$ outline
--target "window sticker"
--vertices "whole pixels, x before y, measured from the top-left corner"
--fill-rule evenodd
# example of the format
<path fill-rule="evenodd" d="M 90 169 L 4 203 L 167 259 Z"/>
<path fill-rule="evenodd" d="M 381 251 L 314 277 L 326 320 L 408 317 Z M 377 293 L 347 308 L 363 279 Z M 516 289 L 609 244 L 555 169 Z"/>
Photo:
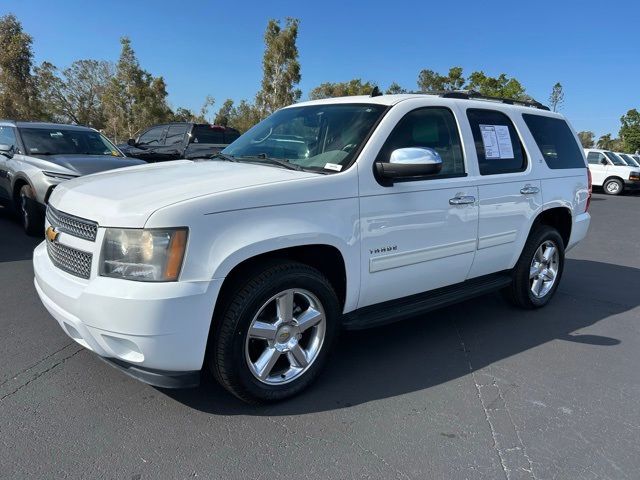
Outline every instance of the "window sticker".
<path fill-rule="evenodd" d="M 331 163 L 326 163 L 324 167 L 324 169 L 326 169 L 340 172 L 342 168 L 342 165 Z"/>
<path fill-rule="evenodd" d="M 510 134 L 508 126 L 502 125 L 481 125 L 479 127 L 481 132 L 485 153 L 485 159 L 514 159 L 514 154 Z"/>

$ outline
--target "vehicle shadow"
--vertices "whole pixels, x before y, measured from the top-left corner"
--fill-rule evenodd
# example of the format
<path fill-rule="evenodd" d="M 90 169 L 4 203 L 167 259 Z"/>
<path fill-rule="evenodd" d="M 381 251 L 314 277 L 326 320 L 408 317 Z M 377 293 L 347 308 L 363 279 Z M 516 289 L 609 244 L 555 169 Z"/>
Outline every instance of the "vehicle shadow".
<path fill-rule="evenodd" d="M 21 226 L 6 207 L 0 207 L 0 262 L 7 262 L 24 260 L 28 260 L 32 258 L 34 249 L 42 240 L 42 238 L 29 236 L 23 231 Z"/>
<path fill-rule="evenodd" d="M 427 391 L 431 387 L 470 374 L 470 365 L 476 370 L 551 341 L 578 342 L 596 348 L 606 348 L 620 344 L 620 339 L 579 333 L 583 329 L 608 317 L 634 308 L 639 302 L 636 292 L 640 291 L 640 269 L 585 260 L 567 259 L 563 282 L 553 301 L 545 308 L 533 311 L 524 311 L 509 305 L 497 294 L 475 299 L 410 320 L 370 330 L 343 333 L 320 379 L 301 395 L 282 403 L 260 407 L 248 406 L 226 392 L 208 377 L 199 388 L 190 390 L 162 390 L 165 394 L 189 407 L 212 414 L 229 415 L 293 415 L 333 410 L 417 391 Z M 627 286 L 603 302 L 601 285 L 615 279 L 616 284 Z"/>

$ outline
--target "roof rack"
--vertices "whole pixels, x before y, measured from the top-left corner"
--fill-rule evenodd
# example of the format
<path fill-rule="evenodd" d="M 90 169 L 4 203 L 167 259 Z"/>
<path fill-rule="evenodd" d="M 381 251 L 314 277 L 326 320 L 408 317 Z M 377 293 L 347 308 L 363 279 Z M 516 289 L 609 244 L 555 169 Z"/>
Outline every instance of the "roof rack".
<path fill-rule="evenodd" d="M 471 99 L 487 100 L 512 105 L 521 105 L 540 109 L 550 111 L 550 108 L 534 100 L 521 100 L 483 95 L 475 90 L 457 90 L 453 91 L 443 92 L 436 93 L 444 98 Z"/>

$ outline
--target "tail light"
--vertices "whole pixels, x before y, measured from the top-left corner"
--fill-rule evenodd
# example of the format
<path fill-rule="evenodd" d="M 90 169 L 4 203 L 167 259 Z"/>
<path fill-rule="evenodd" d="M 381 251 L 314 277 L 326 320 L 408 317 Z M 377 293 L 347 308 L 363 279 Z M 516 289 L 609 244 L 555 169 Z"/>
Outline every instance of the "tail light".
<path fill-rule="evenodd" d="M 590 206 L 591 199 L 592 195 L 592 176 L 591 172 L 588 168 L 587 170 L 588 176 L 588 196 L 585 209 L 585 212 L 587 212 Z"/>

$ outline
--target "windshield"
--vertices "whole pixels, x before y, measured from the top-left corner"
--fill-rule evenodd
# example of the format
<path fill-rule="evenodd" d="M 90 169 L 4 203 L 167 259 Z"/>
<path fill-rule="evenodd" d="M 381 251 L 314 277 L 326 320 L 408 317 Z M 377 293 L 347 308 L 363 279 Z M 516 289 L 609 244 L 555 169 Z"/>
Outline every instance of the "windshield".
<path fill-rule="evenodd" d="M 604 153 L 614 165 L 622 166 L 626 166 L 627 164 L 619 157 L 614 153 L 612 152 L 606 151 Z"/>
<path fill-rule="evenodd" d="M 374 126 L 381 117 L 386 107 L 381 105 L 349 104 L 327 104 L 287 108 L 278 111 L 255 126 L 222 151 L 224 154 L 232 156 L 241 161 L 243 157 L 279 159 L 305 169 L 328 172 L 339 172 L 350 163 Z"/>
<path fill-rule="evenodd" d="M 637 162 L 631 155 L 623 154 L 619 154 L 620 157 L 630 166 L 640 166 Z"/>
<path fill-rule="evenodd" d="M 34 155 L 54 155 L 73 154 L 96 155 L 122 156 L 115 146 L 107 139 L 98 132 L 91 130 L 87 130 L 56 128 L 20 128 L 20 133 L 26 148 L 27 154 Z"/>

